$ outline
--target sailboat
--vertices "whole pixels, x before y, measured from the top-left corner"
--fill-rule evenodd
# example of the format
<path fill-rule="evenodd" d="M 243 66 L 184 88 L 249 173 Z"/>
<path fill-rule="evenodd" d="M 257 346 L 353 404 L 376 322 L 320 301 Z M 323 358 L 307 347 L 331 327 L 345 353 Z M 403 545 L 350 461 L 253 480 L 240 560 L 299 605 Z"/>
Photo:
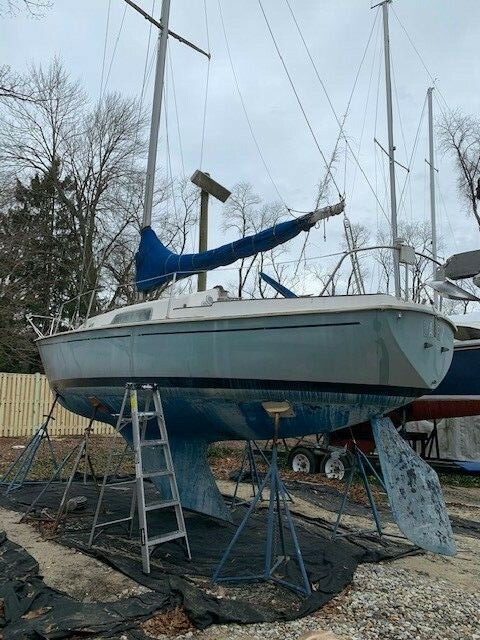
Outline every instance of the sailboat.
<path fill-rule="evenodd" d="M 398 286 L 395 295 L 369 295 L 259 299 L 236 299 L 219 286 L 211 289 L 177 297 L 172 292 L 170 297 L 144 301 L 89 318 L 80 327 L 40 338 L 37 342 L 46 375 L 61 404 L 74 413 L 90 417 L 94 398 L 99 409 L 95 418 L 114 425 L 127 382 L 156 383 L 161 391 L 169 436 L 183 506 L 219 517 L 229 517 L 206 461 L 208 444 L 224 440 L 269 439 L 272 434 L 272 421 L 262 405 L 267 401 L 288 401 L 292 412 L 281 421 L 281 438 L 332 431 L 367 421 L 403 405 L 439 386 L 451 364 L 454 324 L 433 309 L 400 299 Z M 343 208 L 342 202 L 210 251 L 184 256 L 173 254 L 162 244 L 151 227 L 152 199 L 170 6 L 169 0 L 163 0 L 146 182 L 143 226 L 137 262 L 137 289 L 147 292 L 168 283 L 266 250 L 311 229 L 316 222 L 339 214 Z M 396 277 L 398 273 L 398 251 L 394 248 Z"/>
<path fill-rule="evenodd" d="M 433 420 L 480 415 L 480 316 L 478 312 L 450 316 L 450 320 L 456 324 L 453 356 L 451 365 L 441 384 L 422 398 L 415 400 L 404 412 L 404 417 L 410 421 Z M 430 87 L 427 93 L 428 102 L 430 198 L 432 241 L 432 256 L 434 263 L 433 279 L 425 284 L 434 290 L 434 305 L 438 302 L 439 296 L 458 300 L 480 302 L 478 297 L 458 286 L 455 282 L 477 277 L 480 272 L 480 251 L 476 250 L 455 254 L 449 258 L 443 266 L 438 269 L 436 217 L 434 149 L 433 124 L 433 108 L 432 95 L 434 88 Z"/>

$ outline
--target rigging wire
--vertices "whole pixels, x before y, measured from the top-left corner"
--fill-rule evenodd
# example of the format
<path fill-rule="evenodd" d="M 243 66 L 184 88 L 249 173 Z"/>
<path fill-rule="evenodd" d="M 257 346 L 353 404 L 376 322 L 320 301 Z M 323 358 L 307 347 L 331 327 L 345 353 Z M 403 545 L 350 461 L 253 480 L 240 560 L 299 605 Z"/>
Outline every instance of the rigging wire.
<path fill-rule="evenodd" d="M 442 191 L 440 186 L 440 182 L 437 177 L 436 184 L 442 206 L 443 212 L 448 224 L 449 228 L 456 250 L 458 250 L 458 244 L 453 227 L 452 226 L 449 214 L 448 213 Z"/>
<path fill-rule="evenodd" d="M 102 63 L 101 75 L 100 88 L 100 99 L 103 95 L 104 73 L 105 73 L 106 55 L 107 47 L 109 31 L 110 20 L 111 10 L 111 0 L 109 0 L 108 4 L 106 25 L 105 32 L 103 52 Z"/>
<path fill-rule="evenodd" d="M 406 139 L 403 124 L 402 113 L 399 102 L 394 64 L 392 54 L 391 55 L 391 63 L 393 83 L 394 94 L 401 134 L 406 159 L 408 159 L 408 155 Z M 409 162 L 406 167 L 406 174 L 402 191 L 402 196 L 408 186 L 408 192 L 410 204 L 410 221 L 413 222 L 413 205 L 411 183 L 411 162 Z M 403 205 L 406 212 L 406 205 L 402 202 L 402 198 L 399 198 L 397 209 L 399 213 Z"/>
<path fill-rule="evenodd" d="M 142 83 L 139 102 L 140 104 L 140 113 L 142 107 L 145 94 L 145 90 L 148 79 L 149 73 L 147 70 L 150 55 L 151 37 L 153 24 L 149 23 L 148 37 L 147 44 L 147 48 L 145 58 L 143 74 Z M 152 0 L 151 15 L 154 15 L 155 9 L 156 0 Z M 151 68 L 152 61 L 151 60 L 150 67 Z M 139 113 L 139 119 L 141 118 Z M 139 121 L 138 127 L 140 123 Z M 155 48 L 154 51 L 155 54 Z"/>
<path fill-rule="evenodd" d="M 377 87 L 375 108 L 374 125 L 374 136 L 376 139 L 377 135 L 378 116 L 379 106 L 380 80 L 382 67 L 381 60 L 381 55 L 379 54 L 378 62 L 378 66 Z M 382 158 L 379 159 L 377 145 L 373 143 L 374 154 L 375 164 L 375 190 L 377 193 L 378 187 L 378 166 L 382 164 Z M 379 231 L 379 216 L 378 201 L 376 201 L 376 222 L 377 236 Z M 384 214 L 387 219 L 387 223 L 390 224 L 390 222 L 385 214 Z M 378 48 L 378 39 L 376 45 Z M 384 199 L 385 197 L 385 190 L 384 192 Z"/>
<path fill-rule="evenodd" d="M 375 44 L 373 48 L 373 55 L 367 93 L 361 131 L 358 146 L 358 155 L 360 155 L 365 129 L 371 90 L 373 76 L 375 71 L 376 59 L 380 29 L 380 23 L 378 24 L 375 40 Z M 356 164 L 353 176 L 352 185 L 350 193 L 350 198 L 353 198 L 353 194 L 355 189 L 358 167 Z M 377 94 L 377 102 L 378 100 L 378 92 Z"/>
<path fill-rule="evenodd" d="M 391 219 L 387 216 L 386 211 L 390 205 L 389 202 L 389 186 L 386 173 L 385 162 L 385 154 L 374 141 L 374 152 L 381 170 L 381 177 L 383 180 L 383 198 L 385 206 L 381 208 L 386 221 L 388 229 L 391 229 Z M 378 117 L 379 113 L 381 79 L 383 67 L 382 60 L 381 51 L 380 51 L 378 59 L 379 61 L 378 66 L 377 89 L 374 128 L 374 137 L 377 138 Z M 382 235 L 380 226 L 378 222 L 378 212 L 377 214 L 377 236 Z M 379 51 L 381 50 L 383 45 L 379 42 Z"/>
<path fill-rule="evenodd" d="M 111 0 L 109 0 L 107 15 L 107 19 L 102 66 L 100 94 L 100 101 L 107 85 L 121 33 L 126 13 L 126 5 L 117 37 L 111 59 L 107 76 L 104 84 L 104 77 L 108 36 L 110 19 Z M 147 48 L 143 76 L 139 102 L 139 109 L 133 145 L 135 148 L 137 144 L 143 108 L 143 102 L 147 77 L 147 67 L 151 37 L 152 26 L 150 23 Z M 79 297 L 76 312 L 80 313 L 80 296 L 83 295 L 86 281 L 86 274 L 93 264 L 94 256 L 92 255 L 88 264 L 84 264 L 86 249 L 84 246 L 84 251 L 82 269 L 82 274 L 79 287 Z M 131 189 L 127 209 L 132 205 L 134 195 L 133 189 Z M 152 7 L 151 12 L 153 16 L 156 0 L 152 0 Z M 134 158 L 132 156 L 130 168 L 132 171 L 134 162 Z"/>
<path fill-rule="evenodd" d="M 356 87 L 365 58 L 367 54 L 371 39 L 373 35 L 379 12 L 375 12 L 375 16 L 359 66 L 357 70 L 354 82 L 348 103 L 346 112 L 343 119 L 343 124 L 338 116 L 324 84 L 299 24 L 290 4 L 289 0 L 285 0 L 289 9 L 298 32 L 303 44 L 314 70 L 316 76 L 324 90 L 329 105 L 346 143 L 351 154 L 357 166 L 364 178 L 377 203 L 387 220 L 388 220 L 385 210 L 378 198 L 376 192 L 371 183 L 366 173 L 360 163 L 356 153 L 355 153 L 344 132 L 344 125 Z"/>
<path fill-rule="evenodd" d="M 119 42 L 125 21 L 126 13 L 128 5 L 125 3 L 124 9 L 120 25 L 115 42 L 109 66 L 107 75 L 105 81 L 104 88 L 104 92 L 108 84 L 111 72 L 115 58 Z"/>
<path fill-rule="evenodd" d="M 327 170 L 327 175 L 329 175 L 337 191 L 341 200 L 342 195 L 336 181 L 331 168 L 331 163 L 327 162 L 324 152 L 321 148 L 309 119 L 294 83 L 278 44 L 265 11 L 261 0 L 257 0 L 257 1 L 271 37 L 276 51 L 283 67 L 302 114 L 304 118 L 313 140 L 318 150 Z"/>
<path fill-rule="evenodd" d="M 267 175 L 280 201 L 288 212 L 291 213 L 291 211 L 283 198 L 268 166 L 254 131 L 252 123 L 247 110 L 245 101 L 239 85 L 238 77 L 233 62 L 233 60 L 229 43 L 220 0 L 217 0 L 220 18 L 228 57 L 236 89 L 244 114 L 251 136 Z"/>
<path fill-rule="evenodd" d="M 111 9 L 111 0 L 109 0 L 107 10 L 107 15 L 104 40 L 101 71 L 100 89 L 99 98 L 100 102 L 101 102 L 108 80 L 109 72 L 105 80 L 105 74 L 106 56 L 110 23 Z M 84 246 L 83 250 L 81 274 L 79 286 L 78 288 L 79 292 L 76 308 L 74 313 L 76 314 L 80 312 L 81 300 L 80 296 L 83 295 L 86 279 L 86 274 L 93 262 L 93 256 L 91 256 L 88 266 L 85 261 L 86 257 L 86 246 Z M 111 67 L 112 61 L 110 64 L 110 69 Z"/>
<path fill-rule="evenodd" d="M 178 220 L 173 174 L 171 154 L 169 129 L 168 108 L 168 97 L 169 83 L 168 72 L 165 76 L 163 95 L 164 99 L 164 110 L 163 108 L 166 136 L 165 136 L 167 155 L 167 163 L 166 170 L 167 180 L 170 184 L 172 195 L 172 202 L 176 220 Z M 167 51 L 169 47 L 169 43 L 167 41 Z"/>
<path fill-rule="evenodd" d="M 423 214 L 424 222 L 426 222 L 429 218 L 427 210 L 427 196 L 429 200 L 430 193 L 429 186 L 429 175 L 428 166 L 425 162 L 424 169 L 424 181 L 423 204 Z M 429 147 L 429 142 L 428 137 L 429 136 L 425 135 L 424 142 L 424 158 L 426 159 L 428 155 Z"/>
<path fill-rule="evenodd" d="M 203 167 L 204 148 L 206 128 L 207 108 L 208 104 L 209 86 L 211 62 L 210 56 L 208 59 L 206 75 L 204 104 L 203 113 L 202 131 L 201 142 L 200 161 L 199 165 L 201 171 Z M 207 51 L 210 51 L 210 40 L 208 20 L 207 0 L 203 0 L 204 14 L 207 45 Z"/>
<path fill-rule="evenodd" d="M 391 9 L 395 17 L 404 33 L 430 79 L 435 86 L 435 88 L 439 95 L 442 99 L 444 103 L 445 108 L 450 112 L 450 108 L 445 98 L 439 89 L 436 83 L 436 78 L 432 74 L 428 68 L 423 58 L 412 39 L 406 28 L 400 19 L 398 15 L 393 6 L 392 5 Z M 445 115 L 445 109 L 441 107 L 440 108 L 442 115 Z"/>
<path fill-rule="evenodd" d="M 146 88 L 153 63 L 153 60 L 156 54 L 156 47 L 153 48 L 152 55 L 150 62 L 150 70 L 148 69 L 149 63 L 152 29 L 152 25 L 150 22 L 148 33 L 147 46 L 143 71 L 142 83 L 140 91 L 140 96 L 138 104 L 138 115 L 135 129 L 135 133 L 133 147 L 136 148 L 140 132 L 143 112 L 143 105 L 145 96 Z M 132 205 L 134 197 L 133 188 L 130 191 L 130 196 L 127 209 Z M 156 0 L 152 0 L 151 15 L 153 15 L 155 10 Z M 130 171 L 132 171 L 134 167 L 134 158 L 132 155 L 130 166 Z"/>
<path fill-rule="evenodd" d="M 397 87 L 395 71 L 395 67 L 392 52 L 390 54 L 392 74 L 392 79 L 393 89 L 397 111 L 403 145 L 404 146 L 405 158 L 407 158 L 408 154 L 406 140 L 404 132 L 403 123 L 399 101 Z"/>
<path fill-rule="evenodd" d="M 172 90 L 174 105 L 176 121 L 179 146 L 180 159 L 182 168 L 182 175 L 185 176 L 185 167 L 183 149 L 183 145 L 182 141 L 180 123 L 178 105 L 177 101 L 175 84 L 172 52 L 170 48 L 168 48 L 167 53 L 169 64 L 171 81 L 172 85 Z"/>
<path fill-rule="evenodd" d="M 411 154 L 407 165 L 409 169 L 411 169 L 416 156 L 416 152 L 418 147 L 419 137 L 420 131 L 423 123 L 427 101 L 426 95 L 425 97 L 420 117 L 416 132 Z M 408 173 L 405 178 L 399 200 L 399 209 L 402 205 L 402 202 L 407 182 L 410 178 L 410 173 Z"/>

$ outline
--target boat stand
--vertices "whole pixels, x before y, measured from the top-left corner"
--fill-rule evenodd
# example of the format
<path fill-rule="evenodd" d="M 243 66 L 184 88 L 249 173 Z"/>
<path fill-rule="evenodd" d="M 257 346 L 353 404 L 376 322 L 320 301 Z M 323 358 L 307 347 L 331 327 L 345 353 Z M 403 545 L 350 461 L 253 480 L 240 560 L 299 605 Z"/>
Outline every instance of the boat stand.
<path fill-rule="evenodd" d="M 237 496 L 240 484 L 245 476 L 249 477 L 252 489 L 252 498 L 255 498 L 260 489 L 261 483 L 255 457 L 255 450 L 261 455 L 268 469 L 270 463 L 255 441 L 246 441 L 241 463 L 236 482 L 234 493 L 230 505 L 231 511 L 238 506 L 251 504 L 251 500 L 238 500 Z M 263 500 L 263 496 L 260 494 L 260 500 Z"/>
<path fill-rule="evenodd" d="M 59 396 L 56 394 L 45 421 L 40 425 L 26 446 L 19 454 L 15 460 L 8 468 L 0 480 L 0 485 L 7 485 L 5 495 L 23 486 L 26 481 L 31 468 L 41 448 L 42 443 L 45 439 L 47 443 L 51 461 L 55 470 L 58 470 L 58 463 L 49 434 L 48 429 L 50 421 L 55 419 L 53 415 Z"/>
<path fill-rule="evenodd" d="M 274 418 L 274 434 L 272 448 L 272 457 L 268 471 L 233 538 L 229 544 L 214 573 L 212 580 L 217 583 L 222 582 L 244 582 L 267 581 L 283 586 L 303 596 L 309 596 L 312 592 L 310 582 L 307 575 L 295 528 L 288 504 L 288 495 L 278 470 L 278 456 L 277 445 L 280 417 L 292 417 L 292 410 L 288 402 L 264 402 L 264 409 Z M 266 541 L 266 548 L 263 571 L 254 575 L 246 575 L 226 576 L 222 574 L 226 564 L 242 533 L 245 529 L 250 518 L 256 509 L 263 493 L 267 489 L 269 490 Z M 295 559 L 300 577 L 299 585 L 278 576 L 279 570 Z M 289 557 L 286 544 L 287 537 L 288 533 L 293 544 L 294 558 Z M 281 548 L 277 550 L 278 541 L 274 530 L 277 529 Z"/>
<path fill-rule="evenodd" d="M 93 478 L 95 486 L 98 492 L 98 483 L 90 455 L 88 445 L 96 414 L 99 405 L 94 403 L 92 414 L 88 425 L 85 429 L 83 437 L 79 443 L 71 450 L 56 469 L 49 481 L 23 514 L 20 522 L 24 521 L 27 516 L 32 512 L 37 504 L 55 480 L 58 479 L 69 461 L 74 458 L 73 466 L 69 477 L 53 523 L 53 532 L 56 532 L 63 517 L 68 514 L 69 499 L 68 499 L 72 483 L 83 458 L 84 464 L 83 481 L 86 485 L 87 473 L 87 466 Z"/>
<path fill-rule="evenodd" d="M 374 475 L 382 487 L 385 489 L 383 481 L 372 465 L 368 458 L 353 440 L 353 456 L 354 460 L 350 471 L 341 504 L 333 530 L 332 534 L 332 538 L 375 533 L 382 537 L 383 531 L 380 518 L 373 494 L 371 489 L 366 470 L 366 466 Z M 350 532 L 339 534 L 337 532 L 346 507 L 348 498 L 353 484 L 353 480 L 357 471 L 359 472 L 365 492 L 366 493 L 375 524 L 375 528 L 373 531 L 369 530 Z"/>
<path fill-rule="evenodd" d="M 271 463 L 256 441 L 246 441 L 241 464 L 236 482 L 233 496 L 229 507 L 232 511 L 238 506 L 250 505 L 251 500 L 237 500 L 238 489 L 245 476 L 250 477 L 250 481 L 252 488 L 252 498 L 255 498 L 261 486 L 260 476 L 256 462 L 255 455 L 256 451 L 260 455 L 268 470 Z M 294 503 L 293 497 L 284 486 L 288 502 Z M 263 495 L 261 495 L 260 500 L 264 500 Z"/>

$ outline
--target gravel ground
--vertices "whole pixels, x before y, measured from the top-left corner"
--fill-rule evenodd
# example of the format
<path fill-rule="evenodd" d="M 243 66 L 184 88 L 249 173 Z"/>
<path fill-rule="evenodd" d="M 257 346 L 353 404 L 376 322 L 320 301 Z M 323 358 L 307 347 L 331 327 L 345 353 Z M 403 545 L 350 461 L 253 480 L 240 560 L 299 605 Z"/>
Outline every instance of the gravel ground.
<path fill-rule="evenodd" d="M 215 625 L 204 631 L 196 631 L 174 637 L 178 640 L 188 638 L 195 640 L 296 640 L 309 631 L 329 630 L 340 640 L 480 640 L 480 616 L 478 595 L 455 589 L 445 580 L 433 581 L 429 578 L 397 567 L 394 562 L 377 565 L 360 565 L 356 573 L 353 585 L 315 614 L 292 622 L 242 626 L 238 625 Z M 163 639 L 167 636 L 156 636 Z"/>

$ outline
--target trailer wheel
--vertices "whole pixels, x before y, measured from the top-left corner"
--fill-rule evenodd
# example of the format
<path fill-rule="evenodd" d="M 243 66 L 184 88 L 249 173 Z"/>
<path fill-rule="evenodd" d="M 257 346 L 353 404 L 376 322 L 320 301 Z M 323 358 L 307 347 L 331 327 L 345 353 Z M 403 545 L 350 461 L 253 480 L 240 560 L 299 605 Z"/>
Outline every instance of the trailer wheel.
<path fill-rule="evenodd" d="M 295 447 L 290 453 L 288 459 L 289 467 L 294 471 L 309 474 L 313 474 L 317 472 L 317 458 L 311 449 L 304 447 Z"/>
<path fill-rule="evenodd" d="M 334 479 L 343 480 L 345 476 L 352 467 L 353 461 L 351 454 L 348 452 L 339 454 L 335 452 L 322 458 L 321 470 L 326 476 L 329 479 Z"/>

